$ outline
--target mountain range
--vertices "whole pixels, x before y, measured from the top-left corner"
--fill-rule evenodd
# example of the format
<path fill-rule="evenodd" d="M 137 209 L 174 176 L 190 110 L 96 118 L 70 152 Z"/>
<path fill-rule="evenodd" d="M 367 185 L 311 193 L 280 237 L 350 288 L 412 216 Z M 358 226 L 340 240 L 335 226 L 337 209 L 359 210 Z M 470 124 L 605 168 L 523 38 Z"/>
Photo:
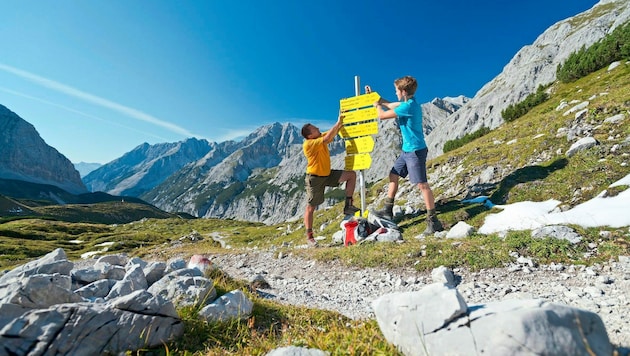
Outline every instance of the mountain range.
<path fill-rule="evenodd" d="M 95 169 L 83 177 L 65 157 L 43 141 L 32 126 L 5 107 L 0 105 L 0 179 L 20 180 L 32 183 L 53 185 L 74 194 L 102 191 L 112 195 L 137 197 L 167 212 L 183 212 L 199 217 L 231 218 L 272 224 L 301 217 L 304 206 L 303 178 L 306 162 L 302 153 L 300 129 L 289 123 L 276 123 L 260 127 L 242 140 L 217 143 L 193 138 L 174 143 L 142 144 L 119 158 Z M 472 99 L 461 96 L 435 99 L 422 105 L 424 130 L 431 158 L 440 156 L 445 141 L 461 137 L 482 127 L 497 128 L 504 123 L 501 113 L 508 105 L 520 102 L 540 86 L 554 82 L 557 65 L 583 46 L 589 46 L 630 19 L 630 7 L 626 1 L 602 0 L 590 10 L 554 24 L 536 39 L 534 43 L 521 49 L 495 78 L 481 88 Z M 379 132 L 376 136 L 371 167 L 363 172 L 366 184 L 371 184 L 385 177 L 399 150 L 401 139 L 394 120 L 379 122 Z M 345 149 L 342 139 L 338 139 L 330 147 L 333 167 L 344 167 Z M 328 195 L 323 208 L 337 203 L 343 196 L 332 192 Z"/>

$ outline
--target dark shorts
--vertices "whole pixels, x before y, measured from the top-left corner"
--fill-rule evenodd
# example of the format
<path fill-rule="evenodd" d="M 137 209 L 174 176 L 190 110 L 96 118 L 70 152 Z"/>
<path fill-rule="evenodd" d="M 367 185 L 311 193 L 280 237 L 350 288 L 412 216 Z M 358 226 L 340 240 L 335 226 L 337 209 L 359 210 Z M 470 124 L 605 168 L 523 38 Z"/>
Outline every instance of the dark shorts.
<path fill-rule="evenodd" d="M 409 175 L 409 179 L 412 184 L 427 183 L 427 178 L 426 161 L 428 150 L 429 149 L 425 148 L 424 149 L 412 152 L 404 152 L 399 156 L 390 172 L 404 178 Z"/>
<path fill-rule="evenodd" d="M 318 176 L 307 174 L 305 178 L 306 189 L 307 197 L 307 201 L 309 205 L 313 206 L 317 206 L 324 202 L 324 196 L 325 186 L 334 187 L 339 186 L 339 181 L 343 172 L 344 171 L 338 170 L 331 170 L 330 176 Z"/>

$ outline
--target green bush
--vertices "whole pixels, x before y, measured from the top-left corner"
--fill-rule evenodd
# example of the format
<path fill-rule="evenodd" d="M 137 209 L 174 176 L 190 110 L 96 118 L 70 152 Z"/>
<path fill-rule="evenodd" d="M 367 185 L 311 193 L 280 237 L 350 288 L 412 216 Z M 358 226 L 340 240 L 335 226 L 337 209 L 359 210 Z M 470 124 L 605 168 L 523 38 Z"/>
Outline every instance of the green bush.
<path fill-rule="evenodd" d="M 443 148 L 444 153 L 451 151 L 457 148 L 461 147 L 470 142 L 476 139 L 485 135 L 491 131 L 488 127 L 483 127 L 478 130 L 474 132 L 467 134 L 461 138 L 457 139 L 451 140 L 446 141 Z"/>
<path fill-rule="evenodd" d="M 617 27 L 614 31 L 592 45 L 588 49 L 584 46 L 579 50 L 570 54 L 566 61 L 558 65 L 556 75 L 558 80 L 564 83 L 572 82 L 587 75 L 607 66 L 612 62 L 630 58 L 630 21 L 624 25 Z"/>
<path fill-rule="evenodd" d="M 526 114 L 534 107 L 546 101 L 550 97 L 545 91 L 545 86 L 540 85 L 535 93 L 532 93 L 527 96 L 526 99 L 521 102 L 516 104 L 512 104 L 506 107 L 501 113 L 502 117 L 506 122 L 510 122 L 515 120 L 520 117 Z"/>

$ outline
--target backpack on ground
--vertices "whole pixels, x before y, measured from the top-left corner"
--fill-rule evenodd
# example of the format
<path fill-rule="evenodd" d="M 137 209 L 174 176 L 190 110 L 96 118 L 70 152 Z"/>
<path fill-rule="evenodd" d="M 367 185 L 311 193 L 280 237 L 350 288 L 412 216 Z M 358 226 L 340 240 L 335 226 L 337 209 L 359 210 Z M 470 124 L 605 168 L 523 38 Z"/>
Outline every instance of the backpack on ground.
<path fill-rule="evenodd" d="M 340 240 L 338 243 L 342 243 L 346 246 L 358 244 L 365 242 L 389 242 L 402 240 L 402 235 L 397 225 L 391 221 L 381 218 L 368 216 L 368 218 L 356 217 L 347 220 L 343 220 L 340 225 L 341 229 Z"/>
<path fill-rule="evenodd" d="M 359 218 L 354 217 L 347 220 L 342 221 L 340 225 L 342 232 L 342 239 L 344 246 L 354 245 L 362 241 L 379 228 L 379 227 L 370 223 L 367 219 L 359 217 Z"/>

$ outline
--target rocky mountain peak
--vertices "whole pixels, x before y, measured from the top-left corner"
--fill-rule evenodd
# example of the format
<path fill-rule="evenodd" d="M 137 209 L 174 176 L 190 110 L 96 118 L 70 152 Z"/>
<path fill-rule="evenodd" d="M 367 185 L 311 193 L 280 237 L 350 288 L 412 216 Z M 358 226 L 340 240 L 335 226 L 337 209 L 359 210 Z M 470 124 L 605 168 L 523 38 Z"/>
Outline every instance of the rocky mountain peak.
<path fill-rule="evenodd" d="M 0 178 L 18 180 L 41 184 L 47 184 L 59 187 L 71 193 L 78 194 L 88 192 L 82 181 L 79 173 L 68 159 L 51 146 L 47 145 L 32 125 L 4 106 L 0 104 Z"/>

